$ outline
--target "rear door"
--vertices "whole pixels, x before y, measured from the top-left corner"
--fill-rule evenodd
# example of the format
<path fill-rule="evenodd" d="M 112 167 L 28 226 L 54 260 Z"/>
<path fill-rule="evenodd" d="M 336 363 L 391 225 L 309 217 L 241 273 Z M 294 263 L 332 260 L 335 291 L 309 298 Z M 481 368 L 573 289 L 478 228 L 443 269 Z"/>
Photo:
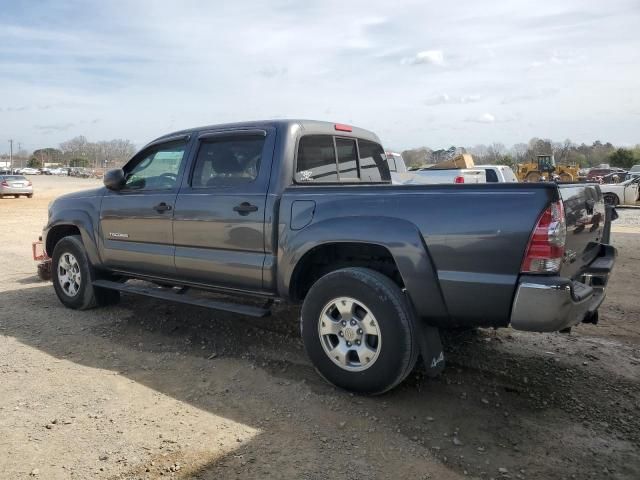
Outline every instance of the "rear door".
<path fill-rule="evenodd" d="M 103 245 L 103 259 L 106 266 L 112 269 L 140 274 L 164 277 L 175 277 L 173 237 L 172 223 L 175 203 L 181 177 L 188 151 L 189 141 L 188 137 L 182 136 L 150 146 L 135 156 L 124 168 L 127 180 L 124 188 L 118 191 L 108 191 L 103 198 L 101 209 L 100 229 Z"/>
<path fill-rule="evenodd" d="M 196 151 L 178 196 L 174 216 L 175 265 L 178 277 L 187 281 L 209 285 L 259 291 L 263 289 L 263 265 L 265 261 L 265 241 L 264 237 L 265 207 L 275 139 L 275 129 L 264 128 L 203 132 L 197 140 Z"/>

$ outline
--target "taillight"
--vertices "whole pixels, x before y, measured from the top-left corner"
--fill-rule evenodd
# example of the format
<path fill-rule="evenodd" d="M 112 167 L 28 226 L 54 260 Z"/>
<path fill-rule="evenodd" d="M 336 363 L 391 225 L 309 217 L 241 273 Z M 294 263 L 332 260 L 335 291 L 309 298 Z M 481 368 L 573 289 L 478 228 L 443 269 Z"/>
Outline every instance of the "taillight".
<path fill-rule="evenodd" d="M 454 179 L 454 183 L 457 184 L 461 184 L 465 183 L 465 181 L 464 176 L 456 176 Z"/>
<path fill-rule="evenodd" d="M 6 181 L 2 181 L 0 184 L 1 185 L 7 187 L 9 187 L 9 183 Z"/>
<path fill-rule="evenodd" d="M 30 181 L 28 181 L 27 184 L 27 186 L 32 186 L 32 182 Z"/>
<path fill-rule="evenodd" d="M 521 269 L 521 273 L 557 273 L 560 269 L 564 254 L 566 238 L 566 224 L 563 205 L 561 200 L 552 204 L 543 212 L 538 221 L 528 244 L 526 254 L 522 263 Z"/>

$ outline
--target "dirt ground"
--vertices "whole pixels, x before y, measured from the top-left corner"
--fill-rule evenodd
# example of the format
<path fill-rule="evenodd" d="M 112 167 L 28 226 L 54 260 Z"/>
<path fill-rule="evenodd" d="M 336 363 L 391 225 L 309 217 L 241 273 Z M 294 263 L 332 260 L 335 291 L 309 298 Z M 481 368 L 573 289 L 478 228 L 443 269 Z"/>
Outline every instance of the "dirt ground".
<path fill-rule="evenodd" d="M 29 251 L 46 219 L 48 203 L 58 194 L 96 185 L 96 180 L 34 176 L 35 198 L 0 199 L 0 242 L 4 266 L 0 291 L 0 478 L 87 479 L 190 478 L 330 479 L 341 478 L 446 479 L 470 478 L 567 479 L 640 479 L 640 209 L 620 209 L 613 235 L 619 258 L 597 326 L 579 326 L 570 334 L 530 334 L 506 330 L 450 334 L 447 338 L 447 369 L 438 379 L 426 379 L 419 368 L 400 387 L 382 397 L 358 397 L 333 388 L 318 377 L 303 352 L 294 310 L 278 309 L 272 318 L 257 320 L 126 295 L 118 306 L 82 312 L 63 309 L 50 284 L 38 281 Z"/>

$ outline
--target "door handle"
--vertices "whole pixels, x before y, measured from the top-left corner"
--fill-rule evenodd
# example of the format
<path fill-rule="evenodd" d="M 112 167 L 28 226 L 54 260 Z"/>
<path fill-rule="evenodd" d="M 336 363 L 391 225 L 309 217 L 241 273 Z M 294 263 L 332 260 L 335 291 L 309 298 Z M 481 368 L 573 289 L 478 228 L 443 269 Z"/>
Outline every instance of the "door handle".
<path fill-rule="evenodd" d="M 162 202 L 157 205 L 156 205 L 152 208 L 159 213 L 166 212 L 164 211 L 169 211 L 173 208 L 172 207 L 164 202 Z"/>
<path fill-rule="evenodd" d="M 256 212 L 258 209 L 258 207 L 247 202 L 244 202 L 239 205 L 233 207 L 233 210 L 239 213 L 240 215 L 245 216 L 252 212 Z"/>

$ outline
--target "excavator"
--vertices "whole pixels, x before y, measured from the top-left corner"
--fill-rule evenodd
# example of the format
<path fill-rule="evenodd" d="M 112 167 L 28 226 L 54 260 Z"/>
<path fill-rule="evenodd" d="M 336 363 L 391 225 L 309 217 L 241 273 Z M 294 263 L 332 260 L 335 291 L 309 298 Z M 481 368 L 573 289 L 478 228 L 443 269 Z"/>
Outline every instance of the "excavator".
<path fill-rule="evenodd" d="M 555 175 L 561 182 L 570 182 L 577 181 L 578 177 L 579 165 L 556 165 L 553 154 L 549 155 L 537 155 L 537 163 L 526 163 L 517 165 L 516 176 L 520 182 L 538 182 L 552 179 Z"/>

